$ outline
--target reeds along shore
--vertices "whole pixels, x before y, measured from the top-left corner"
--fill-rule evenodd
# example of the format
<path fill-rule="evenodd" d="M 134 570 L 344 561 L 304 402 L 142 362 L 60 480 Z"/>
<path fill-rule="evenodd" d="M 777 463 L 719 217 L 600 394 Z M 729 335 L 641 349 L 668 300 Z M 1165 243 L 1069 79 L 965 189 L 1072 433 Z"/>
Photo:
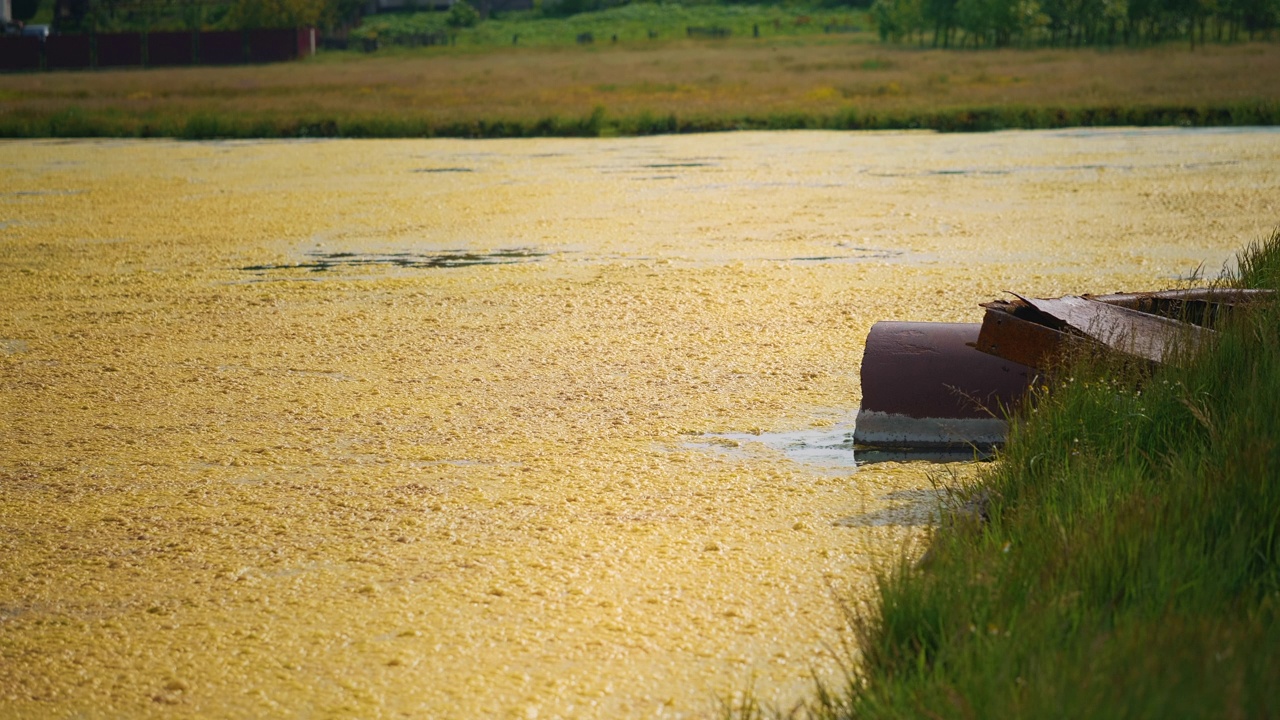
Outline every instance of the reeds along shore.
<path fill-rule="evenodd" d="M 627 136 L 747 130 L 885 130 L 924 129 L 951 132 L 1122 126 L 1232 127 L 1280 125 L 1280 102 L 1260 101 L 1229 106 L 1187 107 L 971 108 L 916 114 L 904 112 L 863 113 L 853 110 L 831 115 L 785 114 L 681 117 L 677 114 L 613 116 L 602 105 L 583 118 L 552 116 L 530 121 L 502 119 L 440 122 L 414 117 L 326 118 L 233 117 L 202 113 L 184 117 L 162 118 L 129 117 L 116 112 L 69 109 L 44 117 L 0 118 L 0 138 L 168 137 L 192 140 L 267 138 L 494 138 Z"/>
<path fill-rule="evenodd" d="M 342 53 L 308 61 L 265 66 L 0 75 L 0 137 L 175 137 L 191 139 L 265 137 L 502 137 L 632 135 L 748 129 L 932 129 L 951 131 L 1129 125 L 1272 125 L 1280 116 L 1280 43 L 1207 47 L 1191 53 L 1182 46 L 1110 51 L 1064 50 L 926 51 L 838 41 L 797 41 L 793 44 L 731 40 L 725 43 L 673 42 L 661 46 L 473 51 L 425 48 L 381 57 Z"/>
<path fill-rule="evenodd" d="M 961 492 L 957 502 L 981 498 L 984 521 L 970 513 L 945 514 L 923 568 L 905 565 L 880 579 L 880 610 L 857 621 L 863 663 L 845 688 L 824 688 L 811 707 L 816 717 L 1274 717 L 1280 714 L 1280 655 L 1280 519 L 1280 367 L 1280 307 L 1275 302 L 1234 314 L 1210 347 L 1154 372 L 1103 358 L 1076 358 L 1021 416 L 999 461 L 976 486 Z M 1280 288 L 1280 231 L 1242 253 L 1232 283 L 1242 287 Z"/>

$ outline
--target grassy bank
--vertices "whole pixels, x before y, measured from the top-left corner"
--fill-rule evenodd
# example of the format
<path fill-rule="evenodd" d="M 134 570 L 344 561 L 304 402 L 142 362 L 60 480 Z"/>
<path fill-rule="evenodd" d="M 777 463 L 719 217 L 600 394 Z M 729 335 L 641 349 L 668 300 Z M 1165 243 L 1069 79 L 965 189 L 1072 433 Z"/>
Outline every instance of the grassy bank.
<path fill-rule="evenodd" d="M 1017 425 L 1000 461 L 974 491 L 989 497 L 989 523 L 944 523 L 922 568 L 903 568 L 882 582 L 880 615 L 862 622 L 863 679 L 818 703 L 818 717 L 1276 717 L 1280 711 L 1280 531 L 1280 310 L 1273 304 L 1234 318 L 1208 350 L 1146 378 L 1140 369 L 1097 360 L 1080 362 L 1048 390 Z M 1280 230 L 1267 243 L 1243 253 L 1238 283 L 1250 287 L 1280 287 Z"/>
<path fill-rule="evenodd" d="M 367 55 L 340 53 L 302 62 L 266 66 L 0 75 L 0 137 L 164 136 L 189 138 L 338 136 L 345 137 L 459 137 L 628 135 L 742 129 L 900 129 L 978 130 L 1106 125 L 1270 125 L 1280 119 L 1280 44 L 1215 45 L 1192 53 L 1181 47 L 1110 51 L 1018 50 L 955 52 L 881 47 L 841 36 L 807 38 L 649 41 L 566 48 L 510 48 L 499 51 L 433 47 Z"/>
<path fill-rule="evenodd" d="M 877 40 L 866 11 L 848 7 L 834 8 L 794 3 L 786 5 L 693 5 L 633 3 L 594 12 L 586 12 L 563 17 L 548 17 L 537 11 L 511 12 L 466 28 L 449 27 L 445 12 L 391 13 L 366 17 L 352 35 L 356 39 L 378 39 L 381 45 L 412 44 L 431 32 L 451 35 L 456 48 L 505 48 L 513 46 L 548 47 L 576 45 L 581 34 L 591 34 L 593 44 L 631 43 L 642 45 L 688 37 L 688 28 L 721 29 L 727 38 L 809 38 L 872 43 Z"/>
<path fill-rule="evenodd" d="M 85 111 L 74 108 L 41 117 L 21 117 L 0 121 L 0 138 L 172 137 L 190 140 L 272 138 L 426 138 L 435 137 L 484 138 L 629 136 L 745 130 L 793 130 L 798 129 L 865 130 L 929 129 L 950 132 L 1121 126 L 1225 127 L 1280 124 L 1280 102 L 1263 101 L 1225 106 L 1065 107 L 1001 107 L 960 109 L 920 113 L 892 111 L 881 114 L 851 110 L 838 114 L 812 115 L 798 112 L 725 116 L 639 113 L 625 116 L 611 115 L 602 105 L 583 117 L 550 116 L 527 120 L 483 119 L 448 121 L 406 116 L 373 117 L 240 117 L 211 113 L 197 113 L 179 117 L 133 117 L 123 113 Z"/>

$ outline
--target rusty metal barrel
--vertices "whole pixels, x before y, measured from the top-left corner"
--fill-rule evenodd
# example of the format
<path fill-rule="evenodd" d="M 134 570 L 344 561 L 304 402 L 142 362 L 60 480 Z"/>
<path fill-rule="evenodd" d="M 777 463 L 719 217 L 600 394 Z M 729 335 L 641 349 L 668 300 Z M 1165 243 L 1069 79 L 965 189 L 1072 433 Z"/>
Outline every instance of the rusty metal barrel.
<path fill-rule="evenodd" d="M 1026 393 L 1037 372 L 1032 368 L 975 350 L 981 324 L 974 323 L 877 322 L 869 332 L 861 368 L 862 402 L 855 425 L 854 444 L 865 448 L 932 451 L 976 449 L 986 451 L 1003 442 L 1007 434 L 1006 414 Z"/>

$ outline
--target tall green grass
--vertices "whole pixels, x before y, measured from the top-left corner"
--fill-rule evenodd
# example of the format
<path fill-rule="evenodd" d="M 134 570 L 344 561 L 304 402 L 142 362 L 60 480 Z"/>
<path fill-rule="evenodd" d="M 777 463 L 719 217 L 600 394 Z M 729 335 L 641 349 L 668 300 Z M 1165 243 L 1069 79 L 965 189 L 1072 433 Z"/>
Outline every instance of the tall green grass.
<path fill-rule="evenodd" d="M 1280 309 L 1275 302 L 1234 315 L 1210 346 L 1155 371 L 1106 358 L 1076 358 L 1017 420 L 999 461 L 969 493 L 986 499 L 987 522 L 944 524 L 934 535 L 927 563 L 903 567 L 881 579 L 879 614 L 858 620 L 862 666 L 844 689 L 825 688 L 809 710 L 821 718 L 1043 718 L 1280 717 L 1280 385 Z M 1280 287 L 1280 231 L 1242 253 L 1233 283 L 1244 287 Z"/>
<path fill-rule="evenodd" d="M 51 112 L 16 111 L 0 115 L 0 138 L 115 137 L 174 137 L 193 140 L 236 138 L 371 138 L 442 137 L 487 138 L 631 136 L 746 130 L 792 130 L 797 129 L 868 130 L 929 129 L 945 132 L 976 132 L 1009 129 L 1127 126 L 1181 126 L 1186 127 L 1263 126 L 1280 124 L 1280 101 L 1263 100 L 1212 106 L 998 107 L 962 108 L 934 111 L 849 109 L 833 113 L 775 112 L 756 114 L 651 112 L 612 113 L 603 104 L 580 116 L 549 115 L 538 118 L 481 118 L 462 120 L 435 117 L 424 113 L 387 112 L 375 114 L 298 112 L 215 112 L 175 107 L 136 113 L 119 107 L 70 107 Z"/>
<path fill-rule="evenodd" d="M 397 13 L 371 16 L 352 35 L 358 38 L 377 38 L 382 44 L 410 44 L 423 35 L 441 32 L 455 36 L 456 47 L 507 47 L 513 45 L 544 47 L 575 45 L 580 34 L 591 33 L 595 43 L 611 43 L 615 37 L 622 43 L 661 41 L 684 38 L 688 27 L 717 27 L 726 29 L 732 38 L 752 38 L 757 33 L 764 38 L 824 35 L 829 27 L 842 29 L 841 38 L 852 30 L 857 38 L 869 43 L 876 41 L 866 11 L 848 7 L 834 8 L 808 3 L 793 3 L 785 5 L 728 5 L 637 2 L 597 11 L 562 17 L 547 17 L 536 11 L 506 13 L 470 28 L 449 28 L 444 12 Z"/>

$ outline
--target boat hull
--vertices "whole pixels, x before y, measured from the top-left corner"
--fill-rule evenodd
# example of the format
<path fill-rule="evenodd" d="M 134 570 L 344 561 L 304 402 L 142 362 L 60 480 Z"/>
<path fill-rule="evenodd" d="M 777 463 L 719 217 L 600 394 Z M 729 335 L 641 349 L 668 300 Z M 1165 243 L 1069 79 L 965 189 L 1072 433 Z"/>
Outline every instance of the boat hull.
<path fill-rule="evenodd" d="M 876 322 L 868 335 L 861 373 L 863 396 L 854 431 L 855 447 L 898 450 L 950 451 L 974 449 L 984 452 L 1003 442 L 1007 434 L 1006 414 L 1026 393 L 1036 375 L 1035 369 L 975 349 L 981 325 L 976 323 Z"/>

